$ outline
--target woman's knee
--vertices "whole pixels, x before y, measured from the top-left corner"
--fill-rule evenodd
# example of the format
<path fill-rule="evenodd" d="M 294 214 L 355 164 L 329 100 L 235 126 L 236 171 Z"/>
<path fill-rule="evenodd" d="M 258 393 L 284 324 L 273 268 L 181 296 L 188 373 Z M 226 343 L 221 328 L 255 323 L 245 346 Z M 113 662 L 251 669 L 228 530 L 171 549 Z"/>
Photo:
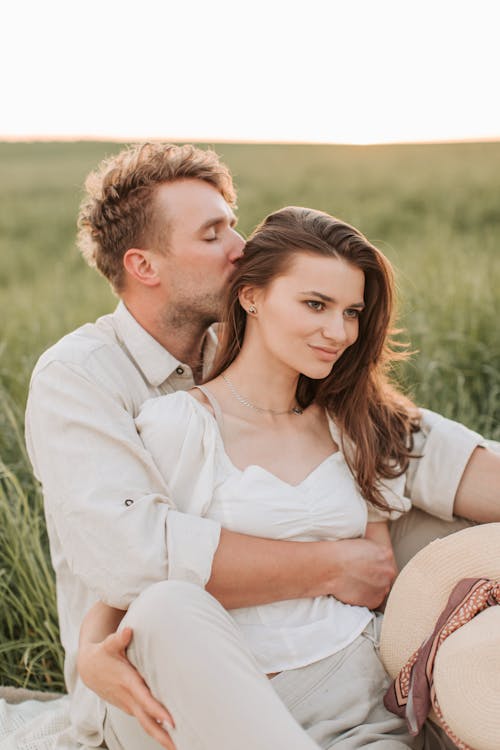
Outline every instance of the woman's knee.
<path fill-rule="evenodd" d="M 194 619 L 202 618 L 205 612 L 218 605 L 210 594 L 200 587 L 189 582 L 173 580 L 167 580 L 153 584 L 143 591 L 131 605 L 122 622 L 121 627 L 130 627 L 136 630 L 159 630 L 173 638 L 183 628 Z"/>

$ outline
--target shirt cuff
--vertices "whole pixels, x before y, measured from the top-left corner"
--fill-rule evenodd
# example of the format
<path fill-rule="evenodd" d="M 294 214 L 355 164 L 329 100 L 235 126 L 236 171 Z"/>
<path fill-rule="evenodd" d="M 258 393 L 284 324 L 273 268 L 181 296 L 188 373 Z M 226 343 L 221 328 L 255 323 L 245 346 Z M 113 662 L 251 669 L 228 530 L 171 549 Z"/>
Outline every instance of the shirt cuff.
<path fill-rule="evenodd" d="M 220 540 L 221 525 L 216 521 L 203 517 L 170 510 L 167 519 L 168 580 L 180 580 L 193 583 L 204 588 L 211 574 L 213 559 Z"/>
<path fill-rule="evenodd" d="M 407 473 L 406 493 L 411 499 L 413 505 L 430 514 L 447 521 L 453 520 L 453 508 L 456 494 L 461 478 L 475 448 L 479 446 L 486 447 L 487 443 L 481 435 L 456 422 L 426 409 L 422 409 L 420 430 L 414 434 L 414 444 L 413 453 L 421 458 L 412 458 Z"/>

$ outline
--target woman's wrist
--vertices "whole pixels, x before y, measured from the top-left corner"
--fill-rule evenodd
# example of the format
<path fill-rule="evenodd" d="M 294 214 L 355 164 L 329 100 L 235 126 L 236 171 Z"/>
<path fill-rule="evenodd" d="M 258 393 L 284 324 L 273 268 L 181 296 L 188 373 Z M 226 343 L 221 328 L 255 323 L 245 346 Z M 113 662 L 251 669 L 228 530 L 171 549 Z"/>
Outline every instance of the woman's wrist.
<path fill-rule="evenodd" d="M 83 619 L 80 631 L 80 640 L 79 645 L 80 649 L 89 644 L 101 643 L 106 637 L 116 631 L 125 614 L 125 610 L 119 610 L 103 603 L 99 601 L 95 603 L 87 613 Z"/>

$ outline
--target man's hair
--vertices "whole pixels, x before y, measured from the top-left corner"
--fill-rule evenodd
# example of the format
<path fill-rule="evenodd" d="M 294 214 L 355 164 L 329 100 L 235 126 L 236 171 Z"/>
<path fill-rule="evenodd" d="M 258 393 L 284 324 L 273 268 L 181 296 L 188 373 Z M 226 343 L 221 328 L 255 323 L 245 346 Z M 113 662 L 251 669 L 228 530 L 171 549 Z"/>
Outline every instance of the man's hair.
<path fill-rule="evenodd" d="M 156 214 L 155 195 L 158 186 L 183 179 L 200 179 L 214 186 L 231 206 L 235 205 L 236 195 L 229 169 L 222 162 L 214 151 L 200 149 L 188 144 L 182 146 L 157 143 L 145 143 L 127 147 L 116 155 L 102 161 L 96 170 L 90 173 L 85 182 L 85 196 L 81 204 L 78 217 L 78 247 L 89 265 L 97 268 L 108 280 L 118 294 L 124 287 L 123 255 L 132 247 L 154 249 L 158 251 L 165 249 L 166 231 L 165 221 L 159 222 Z"/>

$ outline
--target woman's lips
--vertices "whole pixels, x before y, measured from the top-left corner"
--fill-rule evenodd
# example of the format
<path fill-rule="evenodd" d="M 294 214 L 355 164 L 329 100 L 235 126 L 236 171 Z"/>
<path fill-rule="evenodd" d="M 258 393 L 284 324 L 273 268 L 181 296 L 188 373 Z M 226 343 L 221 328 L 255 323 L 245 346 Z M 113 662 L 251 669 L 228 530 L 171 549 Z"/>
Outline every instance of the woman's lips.
<path fill-rule="evenodd" d="M 335 349 L 326 347 L 322 347 L 313 345 L 309 345 L 321 360 L 326 361 L 332 361 L 336 359 L 339 355 L 340 349 Z"/>

